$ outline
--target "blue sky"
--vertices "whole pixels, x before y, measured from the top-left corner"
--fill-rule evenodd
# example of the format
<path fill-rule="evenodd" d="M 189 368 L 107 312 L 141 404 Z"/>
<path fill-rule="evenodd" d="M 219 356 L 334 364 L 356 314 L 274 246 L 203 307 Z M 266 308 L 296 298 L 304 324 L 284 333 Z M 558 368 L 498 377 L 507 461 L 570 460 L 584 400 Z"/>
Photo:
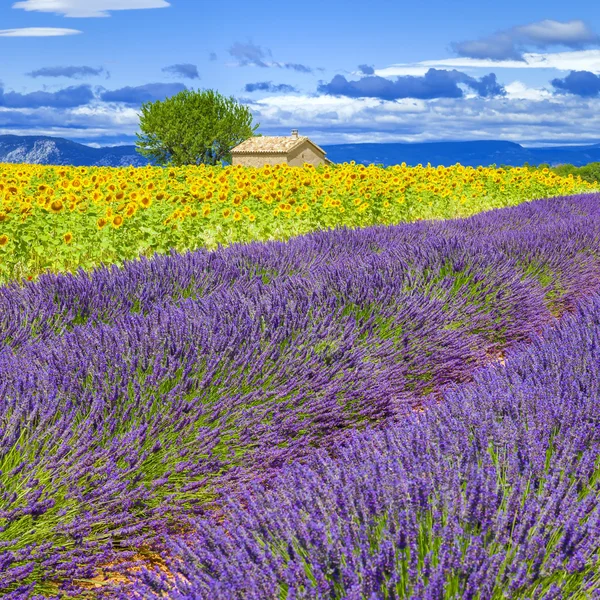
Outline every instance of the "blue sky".
<path fill-rule="evenodd" d="M 213 89 L 248 106 L 263 135 L 288 135 L 293 127 L 320 145 L 368 142 L 421 142 L 471 140 L 504 140 L 534 146 L 600 143 L 600 11 L 591 11 L 591 0 L 503 0 L 433 0 L 411 3 L 394 0 L 305 0 L 301 3 L 264 0 L 5 0 L 0 7 L 0 134 L 59 136 L 97 146 L 134 142 L 141 102 L 163 99 L 183 89 Z"/>

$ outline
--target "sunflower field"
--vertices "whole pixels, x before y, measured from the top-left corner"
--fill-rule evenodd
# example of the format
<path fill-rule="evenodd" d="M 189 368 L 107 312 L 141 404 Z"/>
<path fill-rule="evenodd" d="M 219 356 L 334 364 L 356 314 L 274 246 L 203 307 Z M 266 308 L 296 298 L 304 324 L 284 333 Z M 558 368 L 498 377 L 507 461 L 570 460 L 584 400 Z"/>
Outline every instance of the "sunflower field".
<path fill-rule="evenodd" d="M 560 177 L 545 169 L 539 171 L 517 168 L 509 170 L 479 167 L 408 167 L 404 164 L 386 168 L 350 164 L 299 168 L 280 165 L 251 168 L 237 166 L 157 168 L 74 167 L 0 164 L 0 282 L 24 278 L 33 279 L 43 272 L 71 272 L 104 264 L 121 264 L 126 260 L 176 250 L 211 249 L 237 242 L 284 240 L 308 232 L 342 226 L 353 228 L 379 224 L 387 225 L 422 220 L 464 217 L 489 209 L 514 205 L 537 198 L 582 193 L 598 188 L 576 176 Z"/>

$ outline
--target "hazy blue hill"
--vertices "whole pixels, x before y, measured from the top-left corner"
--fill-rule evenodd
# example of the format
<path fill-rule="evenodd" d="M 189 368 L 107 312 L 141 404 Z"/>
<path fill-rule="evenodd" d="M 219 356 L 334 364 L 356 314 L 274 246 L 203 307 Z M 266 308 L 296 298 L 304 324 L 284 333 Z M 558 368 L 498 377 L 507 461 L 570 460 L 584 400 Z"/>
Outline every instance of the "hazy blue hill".
<path fill-rule="evenodd" d="M 465 166 L 511 165 L 520 166 L 527 162 L 531 165 L 547 163 L 553 166 L 566 163 L 580 166 L 593 162 L 600 162 L 600 143 L 586 146 L 543 148 L 524 148 L 518 143 L 490 140 L 482 141 L 412 143 L 365 143 L 321 146 L 327 153 L 327 157 L 335 163 L 355 161 L 360 164 L 381 163 L 387 166 L 404 162 L 410 166 L 429 163 L 433 166 L 451 166 L 459 163 Z M 45 136 L 28 136 L 0 135 L 0 162 L 86 166 L 145 166 L 149 161 L 138 154 L 134 145 L 98 148 L 94 148 L 65 139 Z"/>
<path fill-rule="evenodd" d="M 429 162 L 433 166 L 451 166 L 457 163 L 466 166 L 483 166 L 504 164 L 514 166 L 521 166 L 527 161 L 531 166 L 547 162 L 552 166 L 567 163 L 580 166 L 593 162 L 600 161 L 600 144 L 574 147 L 532 148 L 525 148 L 516 143 L 504 141 L 467 141 L 461 142 L 401 143 L 349 144 L 322 146 L 330 160 L 336 163 L 355 161 L 362 164 L 381 163 L 387 166 L 404 162 L 411 167 L 420 163 L 425 167 Z"/>

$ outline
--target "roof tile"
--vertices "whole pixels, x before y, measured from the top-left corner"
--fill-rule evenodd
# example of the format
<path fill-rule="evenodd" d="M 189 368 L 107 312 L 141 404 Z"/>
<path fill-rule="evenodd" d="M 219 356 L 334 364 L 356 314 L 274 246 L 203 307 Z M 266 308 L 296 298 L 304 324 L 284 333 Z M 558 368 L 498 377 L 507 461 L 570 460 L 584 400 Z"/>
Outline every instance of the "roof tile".
<path fill-rule="evenodd" d="M 286 154 L 302 143 L 307 140 L 318 149 L 324 153 L 326 152 L 305 136 L 294 137 L 288 136 L 257 136 L 248 139 L 236 146 L 231 151 L 232 154 L 258 154 L 263 153 L 267 154 L 277 153 Z"/>

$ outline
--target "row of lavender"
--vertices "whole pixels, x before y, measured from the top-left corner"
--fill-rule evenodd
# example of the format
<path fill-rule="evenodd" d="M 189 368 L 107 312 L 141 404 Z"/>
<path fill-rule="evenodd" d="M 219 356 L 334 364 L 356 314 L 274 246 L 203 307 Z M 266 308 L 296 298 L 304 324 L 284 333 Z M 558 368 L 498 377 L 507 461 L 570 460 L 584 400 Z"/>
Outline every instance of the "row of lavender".
<path fill-rule="evenodd" d="M 155 259 L 76 276 L 43 276 L 38 282 L 0 289 L 0 590 L 9 590 L 29 581 L 66 582 L 91 576 L 96 565 L 106 563 L 180 525 L 188 515 L 201 513 L 246 479 L 258 480 L 288 462 L 309 455 L 313 447 L 331 445 L 350 428 L 399 419 L 450 383 L 469 381 L 474 370 L 514 344 L 527 339 L 600 285 L 600 198 L 598 194 L 541 201 L 484 214 L 466 220 L 317 233 L 285 243 L 257 244 Z"/>
<path fill-rule="evenodd" d="M 347 440 L 334 448 L 336 459 L 320 451 L 307 464 L 285 467 L 269 486 L 255 485 L 227 504 L 224 521 L 217 525 L 213 519 L 196 519 L 193 534 L 170 540 L 167 564 L 172 577 L 145 569 L 121 598 L 160 599 L 162 591 L 175 600 L 198 598 L 262 600 L 266 598 L 422 599 L 525 598 L 599 598 L 600 588 L 600 295 L 508 359 L 506 366 L 494 365 L 476 372 L 473 383 L 446 390 L 443 403 L 432 403 L 424 414 L 417 413 L 392 426 L 349 435 Z"/>
<path fill-rule="evenodd" d="M 145 314 L 166 306 L 178 305 L 185 299 L 207 298 L 237 288 L 243 295 L 257 290 L 252 289 L 258 280 L 267 286 L 292 277 L 313 280 L 327 271 L 330 278 L 353 272 L 361 273 L 373 266 L 386 269 L 391 258 L 409 289 L 416 288 L 431 274 L 451 277 L 471 266 L 474 250 L 479 259 L 489 260 L 492 253 L 501 254 L 503 260 L 517 261 L 530 275 L 561 279 L 555 287 L 559 291 L 573 285 L 586 265 L 579 266 L 572 276 L 565 272 L 561 257 L 552 255 L 556 244 L 564 244 L 567 261 L 583 247 L 587 253 L 597 231 L 598 193 L 530 202 L 516 207 L 482 213 L 469 219 L 415 223 L 389 227 L 375 227 L 364 230 L 341 230 L 315 233 L 282 242 L 239 244 L 214 252 L 200 250 L 181 256 L 162 256 L 130 262 L 122 269 L 112 266 L 73 275 L 43 275 L 38 282 L 16 282 L 0 288 L 0 351 L 7 345 L 15 348 L 35 340 L 50 339 L 82 324 L 111 324 L 130 314 Z M 448 274 L 443 270 L 446 265 L 450 266 Z"/>

